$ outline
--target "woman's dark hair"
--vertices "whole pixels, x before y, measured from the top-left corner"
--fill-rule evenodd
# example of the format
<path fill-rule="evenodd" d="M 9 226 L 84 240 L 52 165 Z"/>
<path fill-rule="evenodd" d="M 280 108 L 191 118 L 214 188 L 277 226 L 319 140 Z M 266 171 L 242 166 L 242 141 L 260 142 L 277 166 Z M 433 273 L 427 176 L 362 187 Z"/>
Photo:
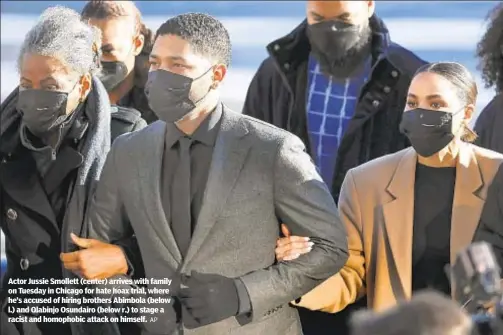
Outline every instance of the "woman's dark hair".
<path fill-rule="evenodd" d="M 482 72 L 482 78 L 484 81 L 486 88 L 493 87 L 493 85 L 498 93 L 503 90 L 503 76 L 502 78 L 503 65 L 503 4 L 498 4 L 489 14 L 487 20 L 489 21 L 487 30 L 477 45 L 477 55 L 479 59 L 478 69 Z"/>
<path fill-rule="evenodd" d="M 458 97 L 463 101 L 465 105 L 475 105 L 478 93 L 476 82 L 471 73 L 467 69 L 467 68 L 460 64 L 455 62 L 436 62 L 423 65 L 417 70 L 414 76 L 424 72 L 434 73 L 439 75 L 446 79 L 456 88 Z M 464 132 L 462 136 L 462 140 L 468 142 L 474 142 L 478 135 L 466 124 L 464 124 Z"/>
<path fill-rule="evenodd" d="M 139 11 L 133 1 L 115 1 L 93 0 L 86 4 L 81 13 L 82 19 L 86 20 L 93 19 L 107 19 L 123 17 L 134 17 L 135 21 L 135 33 L 140 34 L 144 36 L 144 46 L 140 55 L 149 55 L 152 49 L 154 40 L 152 31 L 143 23 L 140 11 Z"/>

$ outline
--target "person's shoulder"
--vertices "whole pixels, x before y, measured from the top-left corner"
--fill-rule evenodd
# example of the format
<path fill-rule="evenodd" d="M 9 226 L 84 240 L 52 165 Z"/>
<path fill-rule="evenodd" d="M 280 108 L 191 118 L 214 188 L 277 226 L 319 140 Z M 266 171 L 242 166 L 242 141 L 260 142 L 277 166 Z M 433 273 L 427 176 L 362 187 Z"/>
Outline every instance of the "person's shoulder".
<path fill-rule="evenodd" d="M 502 183 L 503 175 L 501 175 L 503 171 L 498 172 L 501 168 L 503 161 L 503 154 L 472 144 L 466 143 L 465 146 L 472 151 L 475 157 L 477 163 L 477 167 L 480 172 L 482 179 L 487 186 L 491 184 L 493 180 L 497 180 L 499 184 Z"/>
<path fill-rule="evenodd" d="M 255 77 L 259 79 L 259 82 L 263 82 L 271 80 L 272 78 L 280 75 L 280 73 L 276 64 L 276 61 L 273 56 L 269 55 L 261 62 L 261 63 L 258 68 L 257 73 L 256 71 Z"/>
<path fill-rule="evenodd" d="M 487 163 L 491 164 L 496 163 L 499 165 L 503 160 L 503 154 L 500 153 L 489 149 L 484 148 L 474 144 L 467 144 L 469 143 L 465 144 L 473 151 L 476 157 L 479 164 L 483 164 Z"/>
<path fill-rule="evenodd" d="M 289 141 L 298 142 L 302 143 L 298 137 L 291 133 L 287 131 L 269 123 L 244 114 L 238 113 L 226 108 L 225 111 L 227 115 L 232 117 L 241 122 L 245 125 L 248 132 L 251 136 L 255 137 L 259 140 L 266 142 L 283 143 L 281 142 Z"/>
<path fill-rule="evenodd" d="M 482 110 L 479 115 L 476 121 L 477 124 L 482 121 L 485 120 L 489 121 L 490 119 L 492 123 L 492 121 L 494 116 L 500 113 L 500 111 L 503 107 L 503 93 L 497 93 Z"/>
<path fill-rule="evenodd" d="M 387 174 L 392 174 L 405 156 L 413 153 L 413 149 L 409 147 L 399 151 L 382 156 L 369 161 L 362 164 L 349 170 L 349 171 L 355 178 L 368 177 L 371 179 L 375 179 L 377 174 L 380 178 Z"/>
<path fill-rule="evenodd" d="M 134 108 L 115 105 L 113 105 L 111 111 L 112 122 L 126 124 L 130 125 L 134 125 L 140 122 L 144 121 L 141 116 L 141 112 Z"/>
<path fill-rule="evenodd" d="M 128 132 L 122 134 L 117 137 L 113 143 L 113 147 L 126 147 L 132 150 L 139 148 L 145 148 L 145 144 L 152 141 L 157 140 L 159 137 L 164 138 L 165 132 L 165 123 L 161 121 L 157 121 L 143 128 L 136 131 Z"/>
<path fill-rule="evenodd" d="M 410 76 L 414 75 L 418 68 L 428 63 L 428 62 L 419 57 L 415 53 L 408 49 L 395 42 L 391 42 L 388 48 L 387 54 L 387 58 L 398 68 L 403 72 L 407 73 Z"/>
<path fill-rule="evenodd" d="M 111 122 L 112 140 L 123 134 L 135 131 L 143 128 L 147 125 L 146 121 L 142 118 L 141 114 L 138 110 L 129 107 L 119 106 L 114 105 L 111 109 Z"/>

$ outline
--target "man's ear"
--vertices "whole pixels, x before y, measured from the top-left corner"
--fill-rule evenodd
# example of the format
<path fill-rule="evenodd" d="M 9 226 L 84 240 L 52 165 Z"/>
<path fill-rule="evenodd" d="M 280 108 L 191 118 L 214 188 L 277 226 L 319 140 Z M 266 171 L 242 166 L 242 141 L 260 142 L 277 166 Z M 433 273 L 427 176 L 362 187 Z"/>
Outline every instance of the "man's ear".
<path fill-rule="evenodd" d="M 218 88 L 225 77 L 227 72 L 227 66 L 223 64 L 219 64 L 215 66 L 213 70 L 213 84 L 212 88 L 214 89 Z"/>
<path fill-rule="evenodd" d="M 142 51 L 145 43 L 145 38 L 143 34 L 138 34 L 134 37 L 133 44 L 133 52 L 134 56 L 138 56 Z"/>

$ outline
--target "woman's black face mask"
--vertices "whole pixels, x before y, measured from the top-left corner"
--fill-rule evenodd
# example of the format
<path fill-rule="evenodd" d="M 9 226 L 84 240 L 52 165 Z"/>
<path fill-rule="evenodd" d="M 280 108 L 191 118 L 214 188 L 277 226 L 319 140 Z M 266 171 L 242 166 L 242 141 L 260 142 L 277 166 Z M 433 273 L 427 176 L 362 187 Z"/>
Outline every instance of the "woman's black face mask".
<path fill-rule="evenodd" d="M 101 61 L 102 68 L 98 76 L 98 77 L 103 84 L 108 93 L 117 88 L 126 78 L 128 74 L 128 69 L 125 63 L 120 61 L 113 61 L 107 62 Z"/>
<path fill-rule="evenodd" d="M 464 110 L 453 113 L 417 108 L 403 113 L 402 120 L 400 126 L 400 131 L 407 136 L 410 141 L 412 146 L 419 155 L 423 157 L 429 157 L 440 151 L 450 143 L 455 137 L 452 130 L 452 124 L 453 116 Z"/>
<path fill-rule="evenodd" d="M 124 61 L 101 61 L 101 66 L 102 68 L 99 74 L 97 75 L 107 91 L 107 92 L 111 92 L 119 87 L 120 84 L 125 80 L 128 75 L 128 67 Z M 130 57 L 133 52 L 135 44 L 133 42 L 126 56 L 126 57 Z"/>
<path fill-rule="evenodd" d="M 20 89 L 17 104 L 17 109 L 22 115 L 22 119 L 24 123 L 35 136 L 40 136 L 49 133 L 59 127 L 68 118 L 67 109 L 68 97 L 70 93 L 37 89 Z M 73 88 L 70 92 L 73 92 L 78 83 Z"/>

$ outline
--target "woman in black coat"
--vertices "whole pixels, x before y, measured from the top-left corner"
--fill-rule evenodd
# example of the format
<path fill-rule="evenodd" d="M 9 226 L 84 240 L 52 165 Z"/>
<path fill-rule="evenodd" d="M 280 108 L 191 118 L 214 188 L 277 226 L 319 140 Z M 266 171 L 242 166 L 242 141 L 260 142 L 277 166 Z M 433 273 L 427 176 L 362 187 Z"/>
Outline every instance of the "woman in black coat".
<path fill-rule="evenodd" d="M 63 7 L 52 7 L 44 12 L 35 26 L 28 32 L 22 45 L 18 63 L 20 78 L 19 87 L 1 104 L 0 125 L 0 226 L 6 237 L 7 270 L 3 278 L 2 290 L 0 294 L 2 334 L 55 335 L 112 333 L 108 330 L 84 327 L 106 327 L 110 326 L 51 319 L 54 322 L 28 322 L 31 316 L 64 318 L 74 314 L 63 308 L 78 307 L 74 304 L 56 303 L 54 299 L 66 296 L 60 292 L 50 293 L 48 284 L 40 283 L 44 279 L 76 279 L 75 275 L 64 269 L 60 260 L 60 254 L 75 251 L 77 247 L 71 237 L 71 233 L 81 236 L 86 230 L 83 224 L 89 198 L 100 173 L 110 147 L 111 111 L 107 92 L 95 75 L 100 65 L 100 32 L 80 20 L 80 15 L 74 11 Z M 125 260 L 121 248 L 103 244 L 100 248 L 99 254 L 112 259 L 126 271 Z M 30 303 L 12 304 L 10 298 L 28 297 L 39 300 Z M 68 289 L 83 289 L 80 285 L 52 285 Z M 25 288 L 37 289 L 36 294 L 25 294 Z M 40 279 L 39 284 L 29 286 L 29 280 Z M 110 265 L 111 271 L 122 271 Z"/>

